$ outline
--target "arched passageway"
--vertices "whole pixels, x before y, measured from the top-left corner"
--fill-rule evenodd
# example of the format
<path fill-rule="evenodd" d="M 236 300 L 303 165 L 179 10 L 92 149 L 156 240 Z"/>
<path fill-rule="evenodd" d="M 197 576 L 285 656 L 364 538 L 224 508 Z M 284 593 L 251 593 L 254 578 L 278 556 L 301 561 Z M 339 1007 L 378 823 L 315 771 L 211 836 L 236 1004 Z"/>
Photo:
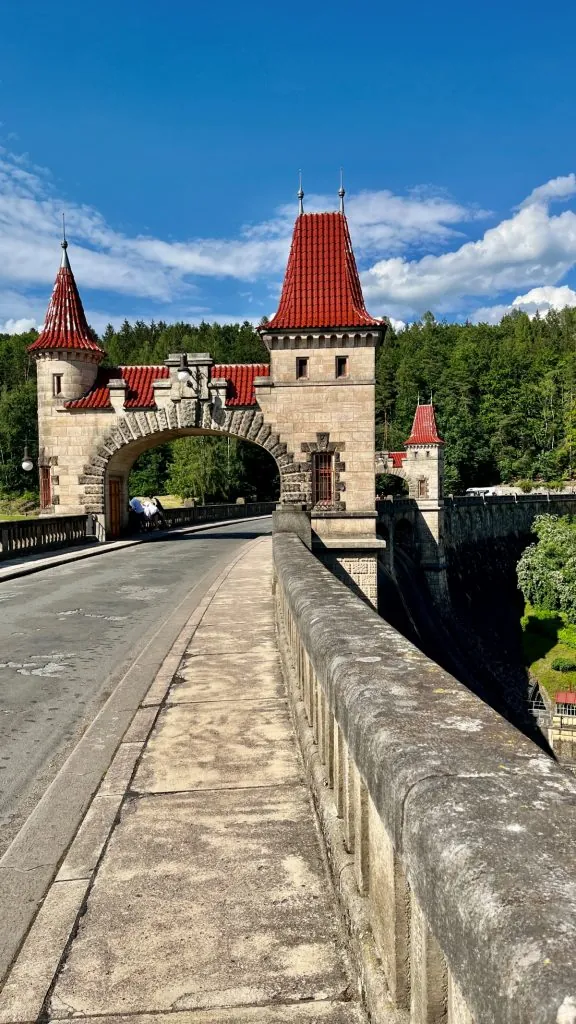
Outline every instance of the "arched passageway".
<path fill-rule="evenodd" d="M 162 445 L 178 439 L 195 438 L 211 438 L 247 440 L 229 432 L 210 430 L 199 428 L 181 428 L 183 429 L 160 431 L 126 443 L 109 457 L 102 480 L 103 500 L 103 513 L 107 537 L 117 537 L 126 526 L 128 521 L 128 503 L 133 494 L 130 487 L 130 474 L 139 456 Z M 272 455 L 264 446 L 249 442 L 255 448 L 263 452 L 270 463 L 270 477 L 276 477 L 275 493 L 265 500 L 278 499 L 280 490 L 280 468 Z M 197 494 L 196 498 L 202 499 L 205 495 Z M 223 496 L 221 500 L 229 500 L 229 496 Z"/>

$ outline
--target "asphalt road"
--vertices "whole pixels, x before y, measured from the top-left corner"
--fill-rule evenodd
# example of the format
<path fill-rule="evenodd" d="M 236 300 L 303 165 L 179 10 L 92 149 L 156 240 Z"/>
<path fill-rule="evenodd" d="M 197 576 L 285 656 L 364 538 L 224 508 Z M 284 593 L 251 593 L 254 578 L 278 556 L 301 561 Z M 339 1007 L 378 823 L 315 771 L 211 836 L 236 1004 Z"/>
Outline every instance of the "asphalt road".
<path fill-rule="evenodd" d="M 192 603 L 185 601 L 188 616 L 216 577 L 247 540 L 270 532 L 270 518 L 246 524 L 236 523 L 194 534 L 174 534 L 169 537 L 0 583 L 0 856 L 8 846 L 74 746 L 123 675 L 160 628 L 153 644 L 160 664 L 178 633 L 177 609 L 192 591 Z"/>

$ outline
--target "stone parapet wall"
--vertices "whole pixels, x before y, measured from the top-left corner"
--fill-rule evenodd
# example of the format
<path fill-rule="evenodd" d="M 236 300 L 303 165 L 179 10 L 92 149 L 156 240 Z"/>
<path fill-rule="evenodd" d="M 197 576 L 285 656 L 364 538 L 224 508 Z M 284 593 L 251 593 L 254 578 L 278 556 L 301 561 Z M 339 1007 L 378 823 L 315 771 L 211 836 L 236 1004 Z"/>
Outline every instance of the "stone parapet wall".
<path fill-rule="evenodd" d="M 476 497 L 461 497 L 449 498 L 445 500 L 443 512 L 444 522 L 444 542 L 448 547 L 488 538 L 504 538 L 512 534 L 529 535 L 532 531 L 532 525 L 536 516 L 544 514 L 551 514 L 559 516 L 576 514 L 576 495 L 552 495 L 547 496 L 515 495 Z"/>
<path fill-rule="evenodd" d="M 575 781 L 520 733 L 390 627 L 333 576 L 295 536 L 281 534 L 274 537 L 275 599 L 288 679 L 292 681 L 292 705 L 331 866 L 354 949 L 359 958 L 365 996 L 373 1021 L 409 1021 L 413 1024 L 572 1024 L 576 1019 L 576 905 L 574 837 Z"/>

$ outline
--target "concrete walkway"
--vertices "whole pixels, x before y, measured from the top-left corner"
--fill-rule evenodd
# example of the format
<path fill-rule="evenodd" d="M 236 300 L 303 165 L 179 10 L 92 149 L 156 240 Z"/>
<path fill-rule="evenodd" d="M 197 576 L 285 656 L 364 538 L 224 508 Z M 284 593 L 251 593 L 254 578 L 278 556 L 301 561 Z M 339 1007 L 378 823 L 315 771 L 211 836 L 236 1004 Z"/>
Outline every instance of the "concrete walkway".
<path fill-rule="evenodd" d="M 271 540 L 266 538 L 248 544 L 227 574 L 209 592 L 188 631 L 186 642 L 156 679 L 128 731 L 0 994 L 0 1023 L 45 1020 L 133 1017 L 158 1024 L 233 1024 L 325 1022 L 331 1024 L 362 1021 L 331 886 L 323 863 L 315 822 L 292 729 L 275 637 L 271 591 Z"/>

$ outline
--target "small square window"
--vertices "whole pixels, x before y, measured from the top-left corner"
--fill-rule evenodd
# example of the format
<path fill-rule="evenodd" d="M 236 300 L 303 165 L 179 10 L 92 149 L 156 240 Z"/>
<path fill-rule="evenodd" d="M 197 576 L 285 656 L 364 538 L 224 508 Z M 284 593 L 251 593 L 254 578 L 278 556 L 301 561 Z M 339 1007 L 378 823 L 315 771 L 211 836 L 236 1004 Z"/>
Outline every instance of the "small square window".
<path fill-rule="evenodd" d="M 343 378 L 348 376 L 348 356 L 336 356 L 336 378 Z"/>
<path fill-rule="evenodd" d="M 309 359 L 306 357 L 298 357 L 296 360 L 296 379 L 304 379 L 308 378 Z"/>
<path fill-rule="evenodd" d="M 56 397 L 62 394 L 62 374 L 54 374 L 52 379 L 53 381 L 53 396 Z"/>

